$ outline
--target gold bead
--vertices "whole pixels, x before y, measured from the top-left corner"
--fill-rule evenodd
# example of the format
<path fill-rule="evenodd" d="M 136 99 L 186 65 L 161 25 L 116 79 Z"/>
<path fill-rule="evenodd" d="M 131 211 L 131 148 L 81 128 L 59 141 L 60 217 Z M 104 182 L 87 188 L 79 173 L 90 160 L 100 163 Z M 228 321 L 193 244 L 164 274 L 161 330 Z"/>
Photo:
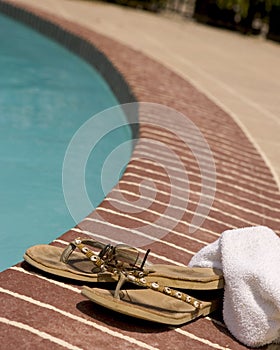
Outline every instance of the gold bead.
<path fill-rule="evenodd" d="M 168 287 L 164 287 L 164 293 L 168 294 L 169 296 L 171 293 L 171 289 Z"/>
<path fill-rule="evenodd" d="M 180 292 L 176 292 L 175 295 L 176 298 L 181 299 L 182 297 L 182 293 Z"/>
<path fill-rule="evenodd" d="M 157 290 L 159 288 L 159 284 L 157 282 L 153 282 L 151 285 L 152 289 Z"/>

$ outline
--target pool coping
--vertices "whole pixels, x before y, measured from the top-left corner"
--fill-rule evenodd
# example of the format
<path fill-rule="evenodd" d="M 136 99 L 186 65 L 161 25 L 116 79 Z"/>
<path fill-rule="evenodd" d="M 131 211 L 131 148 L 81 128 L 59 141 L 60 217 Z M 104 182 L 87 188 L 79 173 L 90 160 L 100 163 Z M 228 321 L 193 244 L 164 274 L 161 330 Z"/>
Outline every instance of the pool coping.
<path fill-rule="evenodd" d="M 219 172 L 226 172 L 223 167 L 235 168 L 246 175 L 235 192 L 247 191 L 251 204 L 252 212 L 241 215 L 242 209 L 247 209 L 245 199 L 236 202 L 234 208 L 228 208 L 226 202 L 233 199 L 229 194 L 234 190 L 224 182 L 220 185 L 217 197 L 224 196 L 224 201 L 216 203 L 215 208 L 203 229 L 187 239 L 187 243 L 171 234 L 167 242 L 179 245 L 183 250 L 177 251 L 171 244 L 166 247 L 166 243 L 158 242 L 152 244 L 153 250 L 159 255 L 153 257 L 156 262 L 164 257 L 184 264 L 193 255 L 187 251 L 196 251 L 204 245 L 200 241 L 212 242 L 222 230 L 246 223 L 266 224 L 277 229 L 277 216 L 279 212 L 279 194 L 272 175 L 261 157 L 236 123 L 224 112 L 179 76 L 140 53 L 92 31 L 58 17 L 27 7 L 23 8 L 16 6 L 11 2 L 0 1 L 0 9 L 11 10 L 14 17 L 20 16 L 23 22 L 44 33 L 62 43 L 69 49 L 90 62 L 93 54 L 94 58 L 94 65 L 107 81 L 121 103 L 140 101 L 145 101 L 169 105 L 189 112 L 188 116 L 200 125 L 203 130 L 207 127 L 216 130 L 221 122 L 228 123 L 229 127 L 222 130 L 229 135 L 230 141 L 238 139 L 247 152 L 246 156 L 251 162 L 246 172 L 238 162 L 232 163 L 219 153 L 220 144 L 217 140 L 211 141 L 209 133 L 209 142 L 213 147 Z M 68 304 L 70 300 L 81 303 L 83 298 L 76 295 L 73 289 L 57 284 L 52 284 L 51 280 L 39 279 L 25 264 L 7 270 L 0 274 L 2 283 L 6 288 L 6 305 L 3 310 L 11 316 L 9 320 L 21 318 L 17 314 L 25 302 L 32 302 L 28 298 L 44 300 L 52 305 L 57 305 L 57 301 L 45 288 L 52 286 L 55 291 L 64 288 L 62 294 L 66 296 L 63 305 L 64 311 L 77 316 L 77 310 L 73 312 L 72 305 Z M 152 347 L 165 348 L 167 340 L 176 343 L 178 349 L 184 348 L 186 344 L 190 346 L 202 346 L 206 349 L 212 349 L 214 343 L 225 347 L 229 344 L 236 349 L 246 348 L 237 343 L 219 323 L 203 319 L 191 325 L 187 325 L 181 328 L 193 336 L 186 337 L 171 329 L 161 337 L 153 333 L 144 337 L 144 344 Z M 118 213 L 112 213 L 112 207 L 107 200 L 115 196 L 112 192 L 100 206 L 104 220 L 108 222 L 108 228 L 97 222 L 95 214 L 89 215 L 89 220 L 79 223 L 76 227 L 55 240 L 53 245 L 62 246 L 75 237 L 79 231 L 85 234 L 92 231 L 99 233 L 111 231 L 119 225 L 125 229 L 132 229 L 136 226 L 127 215 L 122 215 L 120 209 Z M 129 343 L 143 348 L 142 339 L 133 326 L 125 325 L 123 321 L 117 318 L 116 326 L 109 325 L 105 333 L 99 329 L 112 317 L 108 314 L 104 316 L 100 315 L 95 315 L 97 324 L 85 325 L 96 330 L 88 338 L 79 340 L 80 347 L 85 346 L 90 339 L 95 337 L 101 341 L 106 332 L 116 341 L 116 347 Z M 167 95 L 165 91 L 166 85 L 161 88 L 149 80 L 149 73 L 139 71 L 139 65 L 129 65 L 132 57 L 138 62 L 151 65 L 158 80 L 163 84 L 165 79 L 174 85 L 174 92 Z M 131 179 L 134 173 L 139 180 L 137 186 L 141 183 L 141 166 L 146 167 L 146 163 L 135 159 L 135 153 L 125 173 L 125 179 Z M 54 334 L 42 320 L 40 316 L 34 314 L 28 321 L 34 326 L 38 322 L 40 330 Z M 151 137 L 145 125 L 146 121 L 140 119 L 140 148 L 136 145 L 136 152 L 141 155 L 141 139 Z M 135 215 L 135 219 L 142 221 L 150 221 L 151 232 L 154 228 L 154 213 L 150 211 L 144 215 Z M 211 121 L 215 126 L 209 126 L 198 119 L 199 115 L 207 116 L 209 109 L 215 114 Z M 250 182 L 243 184 L 246 177 L 255 175 L 258 168 L 259 180 L 253 187 Z M 187 100 L 187 106 L 183 106 L 179 89 L 187 90 L 191 96 Z M 70 335 L 68 330 L 58 330 L 59 337 L 76 342 Z M 127 185 L 122 188 L 129 192 L 138 192 L 137 188 Z M 34 348 L 38 348 L 38 335 L 34 335 L 32 340 Z M 48 309 L 37 303 L 33 309 L 41 308 L 42 315 Z M 12 314 L 10 301 L 11 297 L 17 298 Z M 151 171 L 151 178 L 157 182 L 158 172 Z M 261 203 L 254 204 L 254 195 L 252 186 Z M 14 329 L 12 324 L 4 330 L 11 335 Z M 155 205 L 152 210 L 162 214 L 160 206 Z M 162 141 L 161 135 L 155 133 L 153 139 Z M 185 232 L 179 222 L 175 230 Z M 224 219 L 223 209 L 228 210 L 227 220 Z M 117 330 L 119 336 L 114 338 L 112 329 Z M 199 196 L 194 192 L 192 200 L 198 200 Z M 81 330 L 85 330 L 79 318 L 78 324 Z M 85 318 L 89 323 L 92 318 L 91 313 Z M 186 215 L 183 222 L 188 222 L 190 215 Z M 208 329 L 201 338 L 201 329 Z M 268 180 L 268 184 L 264 186 L 263 178 Z M 257 217 L 258 209 L 263 216 Z M 179 96 L 178 100 L 174 102 L 174 96 Z M 25 299 L 20 297 L 21 293 L 25 295 Z M 203 343 L 205 336 L 209 341 Z M 103 349 L 110 348 L 108 343 Z M 275 204 L 275 213 L 271 208 Z M 235 131 L 232 135 L 230 127 Z M 32 290 L 25 285 L 30 284 Z M 127 341 L 128 335 L 133 337 Z M 141 157 L 146 157 L 144 151 Z M 199 193 L 199 188 L 193 191 Z M 238 221 L 238 214 L 242 220 Z M 176 90 L 178 83 L 180 88 Z M 74 288 L 79 289 L 77 284 Z"/>
<path fill-rule="evenodd" d="M 11 3 L 0 1 L 0 12 L 28 26 L 47 37 L 55 41 L 84 60 L 96 69 L 101 75 L 110 87 L 120 104 L 132 103 L 137 101 L 135 96 L 132 90 L 125 80 L 123 76 L 102 51 L 99 50 L 86 39 L 73 32 L 64 28 L 50 19 L 35 13 L 29 11 L 23 7 L 19 7 Z M 134 124 L 132 127 L 132 136 L 137 139 L 138 131 Z M 130 118 L 128 114 L 126 118 Z"/>

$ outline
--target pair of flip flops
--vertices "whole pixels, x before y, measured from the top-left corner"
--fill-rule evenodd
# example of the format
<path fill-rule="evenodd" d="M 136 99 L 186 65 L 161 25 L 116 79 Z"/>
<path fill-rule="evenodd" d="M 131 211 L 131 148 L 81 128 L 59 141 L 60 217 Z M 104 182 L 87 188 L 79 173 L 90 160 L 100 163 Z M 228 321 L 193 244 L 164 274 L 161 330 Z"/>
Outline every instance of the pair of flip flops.
<path fill-rule="evenodd" d="M 137 249 L 121 244 L 115 246 L 109 245 L 90 239 L 77 238 L 64 249 L 49 245 L 37 245 L 30 248 L 24 253 L 24 259 L 33 266 L 43 271 L 54 275 L 84 282 L 115 282 L 116 286 L 115 290 L 109 290 L 102 288 L 91 288 L 85 285 L 82 290 L 82 294 L 95 303 L 117 312 L 138 318 L 171 325 L 179 325 L 190 321 L 198 317 L 207 315 L 218 308 L 221 304 L 221 297 L 209 301 L 210 291 L 222 289 L 224 282 L 222 272 L 211 268 L 194 268 L 159 264 L 147 265 L 148 250 L 142 260 Z M 199 290 L 200 298 L 195 297 Z"/>

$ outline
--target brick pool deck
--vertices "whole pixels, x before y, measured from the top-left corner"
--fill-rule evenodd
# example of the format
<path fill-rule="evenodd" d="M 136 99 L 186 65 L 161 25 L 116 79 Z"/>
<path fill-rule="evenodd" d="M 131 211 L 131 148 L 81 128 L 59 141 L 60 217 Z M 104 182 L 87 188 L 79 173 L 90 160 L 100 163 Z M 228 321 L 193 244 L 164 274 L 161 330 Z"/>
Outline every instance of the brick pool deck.
<path fill-rule="evenodd" d="M 129 164 L 119 184 L 96 210 L 75 227 L 56 239 L 52 244 L 62 247 L 78 235 L 91 234 L 95 237 L 110 241 L 121 240 L 123 231 L 138 236 L 142 234 L 153 236 L 155 231 L 163 234 L 154 243 L 146 244 L 151 250 L 151 261 L 159 263 L 186 264 L 197 250 L 217 239 L 220 233 L 227 229 L 255 225 L 267 225 L 279 234 L 280 210 L 280 191 L 272 173 L 259 151 L 232 117 L 182 76 L 143 53 L 62 16 L 54 9 L 47 11 L 25 4 L 21 1 L 0 1 L 1 10 L 48 35 L 97 66 L 121 102 L 150 102 L 164 105 L 179 111 L 196 125 L 210 146 L 216 164 L 216 192 L 212 207 L 204 223 L 193 234 L 191 225 L 201 193 L 202 177 L 197 161 L 188 146 L 195 141 L 183 128 L 184 123 L 175 125 L 169 115 L 164 115 L 139 113 L 140 139 L 136 146 Z M 1 302 L 1 349 L 60 349 L 64 348 L 73 349 L 226 349 L 238 350 L 247 348 L 235 340 L 229 333 L 220 318 L 207 317 L 174 329 L 118 315 L 95 305 L 88 301 L 80 294 L 81 284 L 42 275 L 25 264 L 20 263 L 0 274 Z M 174 223 L 177 209 L 184 205 L 185 182 L 188 181 L 188 203 L 181 219 Z M 164 149 L 163 145 L 176 154 L 185 167 L 188 178 Z M 166 170 L 160 164 L 161 158 L 175 173 L 173 190 Z M 156 188 L 156 196 L 152 184 L 146 183 L 145 196 L 141 191 L 142 179 L 151 180 Z M 142 196 L 142 202 L 137 202 L 139 211 L 133 212 L 129 209 Z M 211 192 L 213 185 L 209 176 L 206 188 Z M 177 135 L 188 136 L 186 145 Z M 173 207 L 174 215 L 165 213 Z M 25 10 L 19 10 L 19 3 Z M 168 204 L 172 198 L 172 207 Z M 158 164 L 151 160 L 158 160 Z"/>

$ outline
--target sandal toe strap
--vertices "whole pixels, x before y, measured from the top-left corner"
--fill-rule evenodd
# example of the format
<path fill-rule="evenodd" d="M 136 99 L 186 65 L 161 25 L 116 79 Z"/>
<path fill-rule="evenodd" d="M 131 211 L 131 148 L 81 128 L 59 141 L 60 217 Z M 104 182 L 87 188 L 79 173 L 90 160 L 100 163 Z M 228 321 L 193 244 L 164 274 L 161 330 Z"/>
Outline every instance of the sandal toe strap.
<path fill-rule="evenodd" d="M 95 253 L 85 245 L 88 245 L 97 248 L 104 250 L 102 249 L 104 249 L 106 245 L 97 241 L 96 241 L 89 239 L 83 239 L 77 238 L 68 245 L 62 253 L 60 259 L 61 262 L 67 263 L 71 255 L 75 250 L 77 248 L 90 260 L 92 261 L 95 266 L 99 268 L 103 271 L 105 267 L 105 263 L 99 255 Z"/>
<path fill-rule="evenodd" d="M 136 285 L 150 289 L 154 291 L 159 292 L 174 298 L 183 302 L 185 302 L 193 306 L 196 310 L 201 308 L 203 303 L 199 300 L 183 292 L 175 290 L 169 287 L 160 285 L 159 283 L 155 282 L 147 282 L 145 278 L 146 277 L 137 277 L 132 274 L 128 274 L 126 275 L 123 273 L 120 274 L 119 282 L 116 288 L 114 296 L 115 298 L 119 298 L 119 294 L 121 287 L 124 283 L 126 281 L 128 281 Z"/>
<path fill-rule="evenodd" d="M 70 245 L 65 248 L 60 257 L 60 261 L 67 263 L 71 255 L 75 250 L 77 248 L 90 260 L 94 263 L 93 264 L 101 270 L 101 272 L 118 270 L 119 271 L 125 269 L 135 271 L 142 271 L 148 255 L 150 250 L 147 251 L 143 259 L 139 259 L 139 251 L 135 248 L 128 246 L 124 244 L 118 244 L 114 246 L 110 244 L 106 244 L 90 239 L 85 239 L 77 238 L 68 244 Z M 91 250 L 88 246 L 100 249 L 100 251 L 98 254 Z"/>

